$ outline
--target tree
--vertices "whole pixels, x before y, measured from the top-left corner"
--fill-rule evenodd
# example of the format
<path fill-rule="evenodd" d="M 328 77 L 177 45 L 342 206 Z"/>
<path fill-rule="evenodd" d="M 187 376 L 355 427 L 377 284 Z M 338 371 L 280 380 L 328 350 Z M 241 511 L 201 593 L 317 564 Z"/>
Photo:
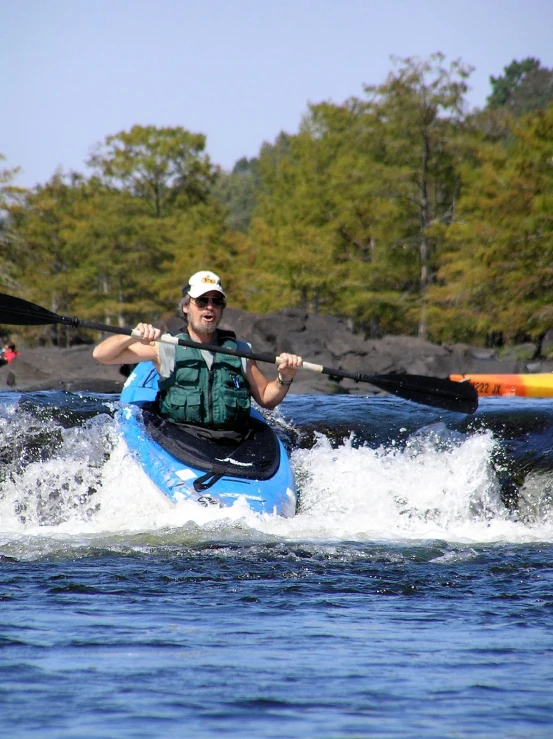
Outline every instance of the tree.
<path fill-rule="evenodd" d="M 106 184 L 141 198 L 150 204 L 153 213 L 158 218 L 175 208 L 186 208 L 207 200 L 216 179 L 216 171 L 205 152 L 205 135 L 192 133 L 180 127 L 170 128 L 143 127 L 136 125 L 130 131 L 107 137 L 103 146 L 99 145 L 87 163 Z"/>
<path fill-rule="evenodd" d="M 233 254 L 224 237 L 227 230 L 224 207 L 212 196 L 218 173 L 204 153 L 205 137 L 179 128 L 162 128 L 134 126 L 131 130 L 106 138 L 104 147 L 99 147 L 89 162 L 97 171 L 98 182 L 105 188 L 106 213 L 99 215 L 89 227 L 95 229 L 97 242 L 104 244 L 105 252 L 113 256 L 109 263 L 100 255 L 90 255 L 87 264 L 97 275 L 99 291 L 94 311 L 103 310 L 108 319 L 126 322 L 140 315 L 159 315 L 167 312 L 174 306 L 179 294 L 179 289 L 191 272 L 208 264 L 214 269 L 229 262 Z"/>
<path fill-rule="evenodd" d="M 260 270 L 258 276 L 252 278 L 257 287 L 252 297 L 259 310 L 272 310 L 294 305 L 316 312 L 325 309 L 332 293 L 331 251 L 333 243 L 325 229 L 332 195 L 327 178 L 328 170 L 325 151 L 307 130 L 295 136 L 280 133 L 273 147 L 264 143 L 260 153 L 261 190 L 249 233 L 250 238 L 257 246 L 257 264 Z"/>
<path fill-rule="evenodd" d="M 385 161 L 387 131 L 379 115 L 362 101 L 352 98 L 340 106 L 325 103 L 310 107 L 310 115 L 303 122 L 303 132 L 311 136 L 316 150 L 321 194 L 317 199 L 319 211 L 307 202 L 305 211 L 318 213 L 318 221 L 327 237 L 326 266 L 321 273 L 328 276 L 329 288 L 321 303 L 326 311 L 352 317 L 356 328 L 376 338 L 382 330 L 388 332 L 402 327 L 405 310 L 404 293 L 414 277 L 412 256 L 398 243 L 400 239 L 398 203 L 389 198 L 387 184 L 391 172 Z"/>
<path fill-rule="evenodd" d="M 418 248 L 420 271 L 418 291 L 419 295 L 419 336 L 425 337 L 427 329 L 426 306 L 428 289 L 434 278 L 437 267 L 435 245 L 430 234 L 430 228 L 437 222 L 449 222 L 453 216 L 459 185 L 456 167 L 455 140 L 463 125 L 464 97 L 467 90 L 467 81 L 472 69 L 458 60 L 451 63 L 448 69 L 442 66 L 445 57 L 438 53 L 423 61 L 411 58 L 396 60 L 399 70 L 391 74 L 383 85 L 364 87 L 370 98 L 370 107 L 385 123 L 386 134 L 389 138 L 384 161 L 388 166 L 386 183 L 389 198 L 400 203 L 403 223 L 403 243 Z"/>
<path fill-rule="evenodd" d="M 49 182 L 26 193 L 24 199 L 10 207 L 10 221 L 18 256 L 18 272 L 20 284 L 25 286 L 26 297 L 47 306 L 54 312 L 69 313 L 79 289 L 72 277 L 83 256 L 78 239 L 79 225 L 88 213 L 87 193 L 81 179 L 75 176 L 69 185 L 61 174 L 57 173 Z M 51 339 L 60 346 L 70 341 L 65 326 L 55 325 L 51 328 Z"/>
<path fill-rule="evenodd" d="M 431 231 L 436 222 L 447 223 L 452 218 L 459 189 L 457 141 L 464 125 L 463 106 L 470 69 L 457 60 L 444 69 L 441 53 L 423 62 L 415 59 L 396 60 L 399 69 L 380 86 L 366 86 L 367 100 L 353 98 L 340 105 L 325 103 L 310 106 L 297 136 L 289 137 L 282 155 L 275 158 L 273 151 L 260 156 L 262 184 L 259 206 L 254 215 L 264 223 L 266 267 L 279 275 L 279 293 L 297 304 L 315 305 L 326 312 L 341 310 L 354 317 L 359 327 L 374 335 L 383 330 L 410 329 L 417 314 L 419 335 L 426 333 L 426 294 L 439 264 Z M 310 258 L 303 256 L 301 271 L 297 262 L 303 239 L 310 244 Z M 270 242 L 280 255 L 271 267 Z M 292 288 L 291 295 L 282 289 L 283 283 Z"/>
<path fill-rule="evenodd" d="M 243 233 L 247 233 L 258 198 L 261 185 L 261 180 L 259 168 L 259 162 L 257 158 L 248 159 L 244 157 L 237 162 L 231 172 L 221 172 L 213 190 L 213 197 L 225 207 L 228 213 L 226 220 L 229 229 Z"/>
<path fill-rule="evenodd" d="M 490 76 L 492 92 L 487 99 L 487 106 L 489 110 L 503 110 L 511 112 L 514 116 L 520 116 L 538 109 L 543 109 L 553 102 L 553 70 L 541 66 L 540 60 L 529 57 L 520 62 L 514 60 L 504 68 L 504 75 L 497 77 Z"/>
<path fill-rule="evenodd" d="M 467 341 L 482 340 L 489 332 L 501 332 L 507 341 L 534 340 L 539 347 L 545 334 L 553 325 L 553 202 L 553 106 L 513 122 L 508 144 L 497 142 L 480 146 L 477 153 L 478 166 L 466 167 L 464 193 L 459 202 L 455 221 L 447 228 L 446 243 L 449 247 L 438 276 L 441 284 L 432 289 L 432 296 L 435 306 L 431 320 L 433 338 L 454 338 Z"/>
<path fill-rule="evenodd" d="M 10 209 L 24 198 L 24 190 L 13 185 L 12 182 L 21 168 L 17 167 L 12 169 L 0 168 L 0 284 L 4 287 L 14 290 L 17 285 L 18 262 L 14 245 L 14 235 L 10 218 Z M 5 161 L 5 156 L 0 153 L 0 164 Z"/>
<path fill-rule="evenodd" d="M 71 277 L 78 286 L 78 293 L 75 299 L 76 307 L 87 315 L 109 324 L 114 323 L 121 326 L 132 325 L 147 316 L 152 320 L 166 310 L 166 305 L 159 293 L 159 287 L 164 271 L 164 264 L 170 257 L 171 230 L 166 219 L 155 217 L 144 201 L 124 191 L 115 191 L 105 188 L 98 180 L 93 179 L 88 182 L 90 210 L 83 219 L 74 235 L 77 249 L 82 256 Z"/>

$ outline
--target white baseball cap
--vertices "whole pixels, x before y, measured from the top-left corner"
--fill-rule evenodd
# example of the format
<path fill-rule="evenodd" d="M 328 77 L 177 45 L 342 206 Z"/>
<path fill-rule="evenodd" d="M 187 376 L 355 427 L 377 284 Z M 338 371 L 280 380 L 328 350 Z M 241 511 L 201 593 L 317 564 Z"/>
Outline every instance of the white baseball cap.
<path fill-rule="evenodd" d="M 225 296 L 225 293 L 221 284 L 220 278 L 214 273 L 210 271 L 199 271 L 190 277 L 187 288 L 183 289 L 183 293 L 185 292 L 193 298 L 197 298 L 211 291 L 216 291 Z"/>

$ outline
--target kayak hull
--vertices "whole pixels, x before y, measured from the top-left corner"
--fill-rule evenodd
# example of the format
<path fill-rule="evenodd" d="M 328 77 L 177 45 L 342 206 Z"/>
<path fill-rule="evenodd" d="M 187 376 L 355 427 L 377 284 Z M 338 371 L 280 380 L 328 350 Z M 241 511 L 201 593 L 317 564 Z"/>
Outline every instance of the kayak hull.
<path fill-rule="evenodd" d="M 474 386 L 480 397 L 502 396 L 507 397 L 519 396 L 524 397 L 548 398 L 553 396 L 553 373 L 537 373 L 535 374 L 469 374 L 449 375 L 450 380 L 461 382 L 467 381 Z"/>
<path fill-rule="evenodd" d="M 244 500 L 254 512 L 292 517 L 296 512 L 297 494 L 288 456 L 283 444 L 259 413 L 252 408 L 252 423 L 275 448 L 275 464 L 268 470 L 259 466 L 257 475 L 255 456 L 252 461 L 235 461 L 227 447 L 216 447 L 218 460 L 217 474 L 211 474 L 205 466 L 201 467 L 179 459 L 166 448 L 167 444 L 153 438 L 145 421 L 147 404 L 153 403 L 157 394 L 159 376 L 153 364 L 146 362 L 138 364 L 127 380 L 121 394 L 122 408 L 120 414 L 123 435 L 131 453 L 154 484 L 172 503 L 189 500 L 205 505 L 231 506 L 239 500 Z M 187 435 L 187 443 L 197 443 Z M 175 424 L 171 424 L 173 430 L 178 429 Z"/>

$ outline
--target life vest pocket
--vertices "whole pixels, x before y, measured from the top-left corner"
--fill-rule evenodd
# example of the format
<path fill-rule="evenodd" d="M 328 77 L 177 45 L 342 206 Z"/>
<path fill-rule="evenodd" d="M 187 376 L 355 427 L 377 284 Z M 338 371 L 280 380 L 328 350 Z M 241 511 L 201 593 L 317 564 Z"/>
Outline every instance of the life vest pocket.
<path fill-rule="evenodd" d="M 175 365 L 178 371 L 178 384 L 184 387 L 197 387 L 200 383 L 200 377 L 201 369 L 200 360 L 193 362 L 189 360 L 185 363 L 182 362 Z"/>
<path fill-rule="evenodd" d="M 223 401 L 225 406 L 226 424 L 235 425 L 242 425 L 248 421 L 250 413 L 251 402 L 248 390 L 245 388 L 242 390 L 237 390 L 222 393 Z"/>
<path fill-rule="evenodd" d="M 204 404 L 202 391 L 196 388 L 188 388 L 172 387 L 170 393 L 166 396 L 163 409 L 169 416 L 175 420 L 192 423 L 202 423 L 204 420 Z"/>

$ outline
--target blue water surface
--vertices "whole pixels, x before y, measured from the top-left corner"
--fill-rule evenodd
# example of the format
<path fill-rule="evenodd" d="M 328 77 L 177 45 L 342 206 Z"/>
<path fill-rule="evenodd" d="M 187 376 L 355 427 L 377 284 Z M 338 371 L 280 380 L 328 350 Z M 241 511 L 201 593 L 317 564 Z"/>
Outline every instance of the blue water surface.
<path fill-rule="evenodd" d="M 360 535 L 345 532 L 338 508 L 269 529 L 246 520 L 179 523 L 116 531 L 95 523 L 97 511 L 82 492 L 85 484 L 93 500 L 107 459 L 97 457 L 76 432 L 101 416 L 111 432 L 110 398 L 46 394 L 24 398 L 26 406 L 13 416 L 13 397 L 4 398 L 5 428 L 2 488 L 3 522 L 0 544 L 1 735 L 14 738 L 249 737 L 272 739 L 362 737 L 552 737 L 553 729 L 553 539 L 547 504 L 550 479 L 549 447 L 553 403 L 514 405 L 517 399 L 485 404 L 474 419 L 421 408 L 399 400 L 364 398 L 289 398 L 283 409 L 281 431 L 290 445 L 308 451 L 321 435 L 331 443 L 335 465 L 355 454 L 355 447 L 397 447 L 399 455 L 409 453 L 409 441 L 427 427 L 441 432 L 430 437 L 435 448 L 416 446 L 415 461 L 435 462 L 443 446 L 486 430 L 498 440 L 490 459 L 501 494 L 540 489 L 544 496 L 525 518 L 511 507 L 485 508 L 460 522 L 466 540 L 453 533 L 448 495 L 452 467 L 434 473 L 444 491 L 444 511 L 415 509 L 414 534 L 408 537 L 390 517 L 390 530 L 367 535 L 366 509 L 358 508 Z M 414 481 L 395 479 L 395 467 L 405 459 L 385 456 L 382 469 L 390 476 L 390 495 L 408 497 Z M 50 511 L 44 520 L 30 522 L 29 490 L 33 487 Z M 416 532 L 434 516 L 445 536 L 422 539 Z M 70 513 L 51 512 L 67 490 L 73 495 Z M 59 481 L 44 494 L 48 480 L 35 481 L 37 464 Z M 347 499 L 350 483 L 343 490 L 329 489 L 329 494 Z M 80 460 L 79 471 L 67 475 L 72 463 Z M 312 464 L 325 465 L 322 451 Z M 482 530 L 494 534 L 483 542 Z"/>

